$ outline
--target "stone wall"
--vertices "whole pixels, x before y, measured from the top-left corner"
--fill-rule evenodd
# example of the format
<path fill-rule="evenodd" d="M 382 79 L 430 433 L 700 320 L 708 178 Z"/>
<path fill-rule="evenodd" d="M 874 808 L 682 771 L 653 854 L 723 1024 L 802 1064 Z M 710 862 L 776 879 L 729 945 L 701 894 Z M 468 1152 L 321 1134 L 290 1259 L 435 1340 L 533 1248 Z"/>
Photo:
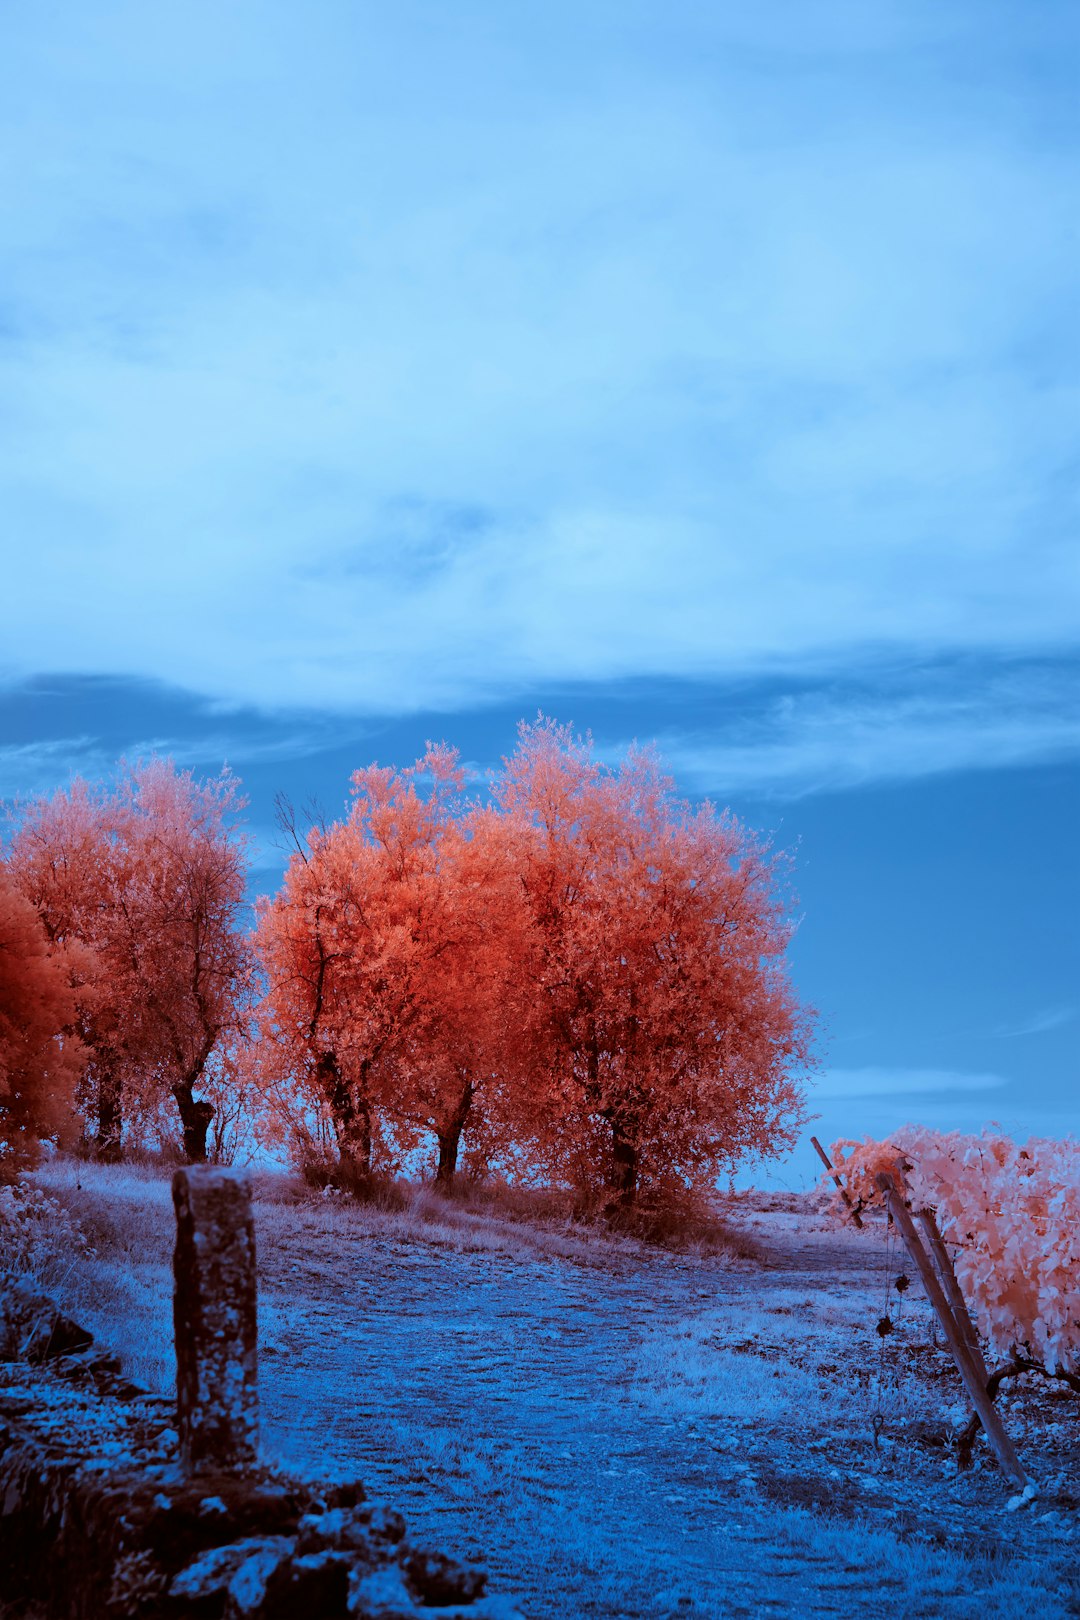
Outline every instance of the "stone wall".
<path fill-rule="evenodd" d="M 95 1350 L 90 1336 L 60 1315 L 46 1299 L 12 1288 L 0 1296 L 0 1608 L 79 1620 L 179 1620 L 180 1616 L 210 1620 L 313 1620 L 351 1615 L 379 1620 L 517 1620 L 507 1599 L 485 1597 L 485 1575 L 410 1541 L 402 1517 L 387 1506 L 369 1503 L 360 1484 L 321 1490 L 256 1462 L 241 1472 L 184 1466 L 174 1402 L 143 1392 L 124 1378 L 118 1360 Z"/>

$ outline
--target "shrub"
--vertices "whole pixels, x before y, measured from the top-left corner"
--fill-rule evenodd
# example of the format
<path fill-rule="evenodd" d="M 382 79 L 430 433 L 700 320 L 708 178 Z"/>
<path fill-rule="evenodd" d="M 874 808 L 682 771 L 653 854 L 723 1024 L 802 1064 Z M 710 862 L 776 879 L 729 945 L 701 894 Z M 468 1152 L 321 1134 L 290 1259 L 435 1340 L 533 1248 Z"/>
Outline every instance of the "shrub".
<path fill-rule="evenodd" d="M 24 1180 L 0 1187 L 0 1287 L 31 1277 L 46 1289 L 57 1284 L 79 1259 L 91 1252 L 84 1236 L 70 1214 L 60 1202 Z"/>

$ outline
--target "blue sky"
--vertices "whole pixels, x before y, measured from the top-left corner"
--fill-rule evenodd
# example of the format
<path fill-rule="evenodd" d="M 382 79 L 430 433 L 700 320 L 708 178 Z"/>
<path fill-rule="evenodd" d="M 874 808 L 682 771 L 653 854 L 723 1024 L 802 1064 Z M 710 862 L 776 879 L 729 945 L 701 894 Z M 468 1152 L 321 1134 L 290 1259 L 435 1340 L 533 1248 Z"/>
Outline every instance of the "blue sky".
<path fill-rule="evenodd" d="M 274 881 L 269 808 L 275 788 L 340 805 L 354 764 L 412 757 L 428 736 L 447 736 L 480 769 L 511 747 L 515 720 L 540 708 L 593 730 L 604 751 L 655 738 L 685 791 L 714 796 L 798 849 L 803 922 L 793 966 L 828 1031 L 820 1131 L 872 1129 L 909 1116 L 970 1127 L 991 1116 L 1014 1129 L 1078 1129 L 1078 560 L 1080 14 L 1073 5 L 860 3 L 443 5 L 283 4 L 8 6 L 0 23 L 0 470 L 5 558 L 0 655 L 0 793 L 43 789 L 153 746 L 205 770 L 228 758 L 249 785 L 264 884 Z"/>

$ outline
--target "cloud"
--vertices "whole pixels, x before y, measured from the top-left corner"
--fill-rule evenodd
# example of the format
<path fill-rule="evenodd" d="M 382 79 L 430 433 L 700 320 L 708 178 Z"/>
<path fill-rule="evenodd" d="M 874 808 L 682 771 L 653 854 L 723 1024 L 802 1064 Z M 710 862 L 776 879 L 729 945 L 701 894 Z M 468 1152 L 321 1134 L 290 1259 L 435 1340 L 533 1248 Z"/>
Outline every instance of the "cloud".
<path fill-rule="evenodd" d="M 918 660 L 947 650 L 1003 659 L 1054 652 L 1075 639 L 1078 589 L 1068 512 L 1075 475 L 1076 239 L 1061 203 L 1080 179 L 1065 115 L 1073 89 L 1060 67 L 1069 13 L 1050 6 L 1024 31 L 1022 68 L 976 6 L 811 4 L 758 20 L 725 8 L 684 9 L 675 21 L 646 6 L 456 7 L 452 23 L 409 1 L 375 15 L 331 2 L 314 21 L 283 4 L 185 7 L 182 26 L 132 4 L 23 13 L 0 66 L 0 129 L 20 158 L 0 225 L 7 289 L 0 344 L 0 484 L 11 545 L 4 660 L 12 678 L 50 670 L 154 677 L 227 702 L 372 714 L 470 706 L 553 682 L 851 672 L 873 652 Z M 1020 750 L 982 727 L 991 753 Z"/>
<path fill-rule="evenodd" d="M 1080 753 L 1080 690 L 1072 667 L 1024 667 L 974 671 L 958 669 L 882 674 L 878 685 L 828 682 L 817 688 L 789 693 L 746 709 L 704 730 L 661 733 L 657 740 L 664 759 L 678 779 L 706 793 L 755 793 L 786 798 L 976 768 L 993 769 L 1072 759 Z"/>
<path fill-rule="evenodd" d="M 1069 1025 L 1076 1018 L 1076 1008 L 1071 1006 L 1058 1006 L 1044 1009 L 1023 1020 L 1010 1025 L 1000 1025 L 992 1033 L 1001 1038 L 1011 1038 L 1031 1036 L 1050 1032 Z"/>
<path fill-rule="evenodd" d="M 888 1098 L 920 1094 L 946 1094 L 997 1089 L 1008 1083 L 1005 1077 L 992 1073 L 975 1073 L 942 1069 L 866 1067 L 851 1069 L 828 1069 L 810 1087 L 811 1103 L 819 1099 L 849 1098 L 853 1099 Z"/>
<path fill-rule="evenodd" d="M 925 1092 L 985 1092 L 1010 1083 L 1000 1074 L 969 1074 L 961 1069 L 911 1069 L 867 1068 L 863 1069 L 828 1069 L 810 1086 L 811 1099 L 821 1097 L 906 1097 Z"/>
<path fill-rule="evenodd" d="M 76 736 L 0 746 L 0 801 L 31 798 L 54 791 L 61 784 L 76 776 L 96 781 L 110 772 L 115 762 L 103 751 L 97 739 L 89 736 Z"/>

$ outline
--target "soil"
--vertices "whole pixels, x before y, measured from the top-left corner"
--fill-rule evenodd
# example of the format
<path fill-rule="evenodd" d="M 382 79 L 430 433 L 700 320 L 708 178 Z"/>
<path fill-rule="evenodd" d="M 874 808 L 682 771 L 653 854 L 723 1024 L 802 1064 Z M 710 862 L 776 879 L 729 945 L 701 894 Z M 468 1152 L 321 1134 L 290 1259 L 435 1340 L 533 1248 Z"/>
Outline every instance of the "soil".
<path fill-rule="evenodd" d="M 763 1248 L 760 1264 L 622 1248 L 587 1264 L 539 1253 L 458 1252 L 417 1238 L 319 1225 L 318 1211 L 275 1223 L 273 1242 L 261 1244 L 262 1332 L 260 1382 L 265 1448 L 319 1477 L 355 1477 L 404 1512 L 412 1535 L 489 1567 L 493 1589 L 512 1592 L 530 1619 L 836 1615 L 880 1601 L 896 1616 L 1030 1614 L 1078 1615 L 1077 1556 L 1080 1551 L 1080 1401 L 1029 1376 L 1002 1410 L 1040 1495 L 1020 1511 L 1007 1510 L 1013 1493 L 980 1436 L 971 1470 L 957 1471 L 955 1436 L 966 1415 L 961 1385 L 947 1354 L 932 1343 L 930 1314 L 914 1285 L 902 1300 L 890 1290 L 901 1261 L 879 1230 L 861 1234 L 828 1226 L 811 1200 L 741 1198 L 727 1211 Z M 882 1340 L 875 1326 L 887 1308 L 896 1330 Z M 1038 1593 L 1025 1587 L 1029 1570 L 1040 1572 Z"/>

